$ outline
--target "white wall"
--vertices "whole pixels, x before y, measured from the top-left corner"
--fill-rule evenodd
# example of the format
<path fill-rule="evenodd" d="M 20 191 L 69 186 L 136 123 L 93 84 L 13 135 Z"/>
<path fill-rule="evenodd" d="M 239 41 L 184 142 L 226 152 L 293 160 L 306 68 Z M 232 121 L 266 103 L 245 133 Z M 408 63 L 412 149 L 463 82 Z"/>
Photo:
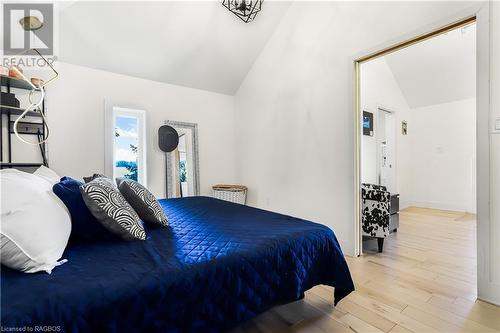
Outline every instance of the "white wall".
<path fill-rule="evenodd" d="M 462 12 L 473 4 L 465 2 L 294 2 L 282 20 L 245 79 L 236 96 L 236 168 L 237 181 L 249 186 L 249 204 L 308 218 L 330 226 L 334 229 L 346 253 L 354 254 L 354 115 L 353 95 L 354 59 L 406 35 L 410 36 L 453 16 L 462 17 Z"/>
<path fill-rule="evenodd" d="M 402 135 L 401 128 L 401 122 L 404 120 L 410 123 L 410 110 L 407 103 L 397 82 L 384 57 L 367 62 L 361 65 L 361 107 L 363 111 L 373 112 L 374 116 L 374 136 L 368 136 L 362 135 L 361 142 L 361 163 L 362 182 L 378 184 L 377 163 L 377 136 L 379 131 L 378 122 L 379 111 L 378 108 L 381 107 L 394 112 L 396 127 L 396 159 L 395 163 L 396 173 L 396 192 L 400 194 L 400 208 L 406 207 L 410 197 L 411 190 L 410 177 L 411 179 L 410 142 L 410 135 Z"/>
<path fill-rule="evenodd" d="M 409 128 L 411 135 L 411 188 L 410 205 L 414 206 L 461 211 L 476 212 L 476 169 L 476 100 L 474 98 L 454 102 L 413 109 L 411 110 L 412 116 Z"/>
<path fill-rule="evenodd" d="M 397 81 L 410 108 L 414 108 L 451 102 L 475 97 L 476 89 L 476 72 L 475 68 L 476 58 L 476 24 L 453 30 L 385 56 L 387 62 Z"/>
<path fill-rule="evenodd" d="M 233 141 L 234 102 L 231 96 L 171 85 L 63 63 L 58 63 L 58 69 L 61 77 L 47 88 L 48 119 L 51 130 L 49 141 L 49 158 L 50 166 L 61 175 L 81 177 L 104 172 L 104 100 L 108 99 L 135 105 L 146 110 L 148 186 L 154 194 L 163 197 L 165 186 L 165 162 L 163 153 L 157 148 L 157 129 L 167 120 L 181 121 L 198 123 L 199 137 L 200 176 L 201 194 L 206 195 L 211 193 L 211 185 L 218 183 L 232 183 L 234 179 L 234 153 L 235 149 Z"/>
<path fill-rule="evenodd" d="M 384 56 L 361 65 L 361 102 L 362 110 L 374 113 L 374 136 L 362 135 L 361 142 L 362 182 L 378 183 L 377 164 L 378 107 L 383 107 L 395 112 L 396 120 L 396 156 L 396 175 L 397 181 L 396 192 L 400 194 L 400 208 L 414 206 L 472 212 L 476 213 L 475 178 L 476 149 L 475 124 L 475 98 L 418 108 L 410 109 L 402 92 Z M 403 119 L 408 122 L 408 135 L 401 134 L 401 123 Z"/>

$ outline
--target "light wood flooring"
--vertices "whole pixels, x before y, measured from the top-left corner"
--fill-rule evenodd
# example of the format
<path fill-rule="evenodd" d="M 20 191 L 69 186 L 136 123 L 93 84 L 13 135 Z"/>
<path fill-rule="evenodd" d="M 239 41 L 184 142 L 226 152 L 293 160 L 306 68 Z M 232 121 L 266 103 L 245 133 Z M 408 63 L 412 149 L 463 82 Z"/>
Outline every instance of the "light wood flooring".
<path fill-rule="evenodd" d="M 437 332 L 500 332 L 500 307 L 476 300 L 476 255 L 475 216 L 470 214 L 419 208 L 409 208 L 400 212 L 400 229 L 385 241 L 383 253 L 369 252 L 358 258 L 346 257 L 356 285 L 356 291 L 343 300 L 334 309 L 332 305 L 333 289 L 326 286 L 318 286 L 308 291 L 304 300 L 274 308 L 231 332 L 237 333 L 302 332 Z"/>

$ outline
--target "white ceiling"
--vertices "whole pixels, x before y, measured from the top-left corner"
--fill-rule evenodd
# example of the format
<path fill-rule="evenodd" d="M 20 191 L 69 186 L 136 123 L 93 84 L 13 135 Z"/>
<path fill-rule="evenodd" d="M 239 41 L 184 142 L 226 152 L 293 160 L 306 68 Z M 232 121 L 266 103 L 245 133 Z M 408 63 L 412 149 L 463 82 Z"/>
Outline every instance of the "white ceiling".
<path fill-rule="evenodd" d="M 131 2 L 85 2 L 74 3 L 60 11 L 60 60 L 66 62 L 147 79 L 227 94 L 235 93 L 291 2 L 278 2 L 264 1 L 261 11 L 253 22 L 246 24 L 222 6 L 221 1 Z"/>
<path fill-rule="evenodd" d="M 414 108 L 450 102 L 475 97 L 476 29 L 475 24 L 463 29 L 455 30 L 445 34 L 388 55 L 385 58 L 410 108 Z"/>

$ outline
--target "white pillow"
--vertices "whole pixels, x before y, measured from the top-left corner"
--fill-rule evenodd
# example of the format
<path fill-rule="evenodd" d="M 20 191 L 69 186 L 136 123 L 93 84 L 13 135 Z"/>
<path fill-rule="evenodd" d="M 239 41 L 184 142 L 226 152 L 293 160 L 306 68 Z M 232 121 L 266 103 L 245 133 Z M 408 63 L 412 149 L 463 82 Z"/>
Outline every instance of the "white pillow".
<path fill-rule="evenodd" d="M 64 204 L 52 191 L 52 185 L 46 179 L 36 175 L 27 173 L 14 169 L 0 170 L 1 212 L 0 228 L 1 254 L 0 259 L 1 263 L 13 269 L 29 273 L 44 271 L 50 273 L 53 268 L 65 262 L 65 260 L 59 261 L 64 251 L 68 241 L 71 229 L 71 223 L 70 216 Z"/>
<path fill-rule="evenodd" d="M 34 175 L 36 175 L 46 180 L 52 185 L 54 185 L 59 182 L 61 178 L 56 172 L 49 168 L 42 165 L 34 172 Z"/>

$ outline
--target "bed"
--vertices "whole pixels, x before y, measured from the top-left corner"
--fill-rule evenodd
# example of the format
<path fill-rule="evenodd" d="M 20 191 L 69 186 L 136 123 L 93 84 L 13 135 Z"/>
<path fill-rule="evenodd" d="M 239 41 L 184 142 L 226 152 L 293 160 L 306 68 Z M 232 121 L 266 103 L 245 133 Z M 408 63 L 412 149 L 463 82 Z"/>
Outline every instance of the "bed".
<path fill-rule="evenodd" d="M 42 273 L 25 274 L 2 267 L 1 278 L 1 323 L 3 327 L 46 326 L 65 332 L 217 332 L 226 331 L 277 305 L 301 299 L 305 291 L 319 283 L 336 287 L 331 299 L 336 303 L 355 289 L 338 241 L 333 232 L 325 226 L 296 218 L 206 197 L 192 197 L 179 199 L 159 200 L 169 219 L 170 228 L 147 228 L 147 241 L 121 241 L 67 246 L 64 256 L 69 261 L 54 270 L 50 275 Z"/>

